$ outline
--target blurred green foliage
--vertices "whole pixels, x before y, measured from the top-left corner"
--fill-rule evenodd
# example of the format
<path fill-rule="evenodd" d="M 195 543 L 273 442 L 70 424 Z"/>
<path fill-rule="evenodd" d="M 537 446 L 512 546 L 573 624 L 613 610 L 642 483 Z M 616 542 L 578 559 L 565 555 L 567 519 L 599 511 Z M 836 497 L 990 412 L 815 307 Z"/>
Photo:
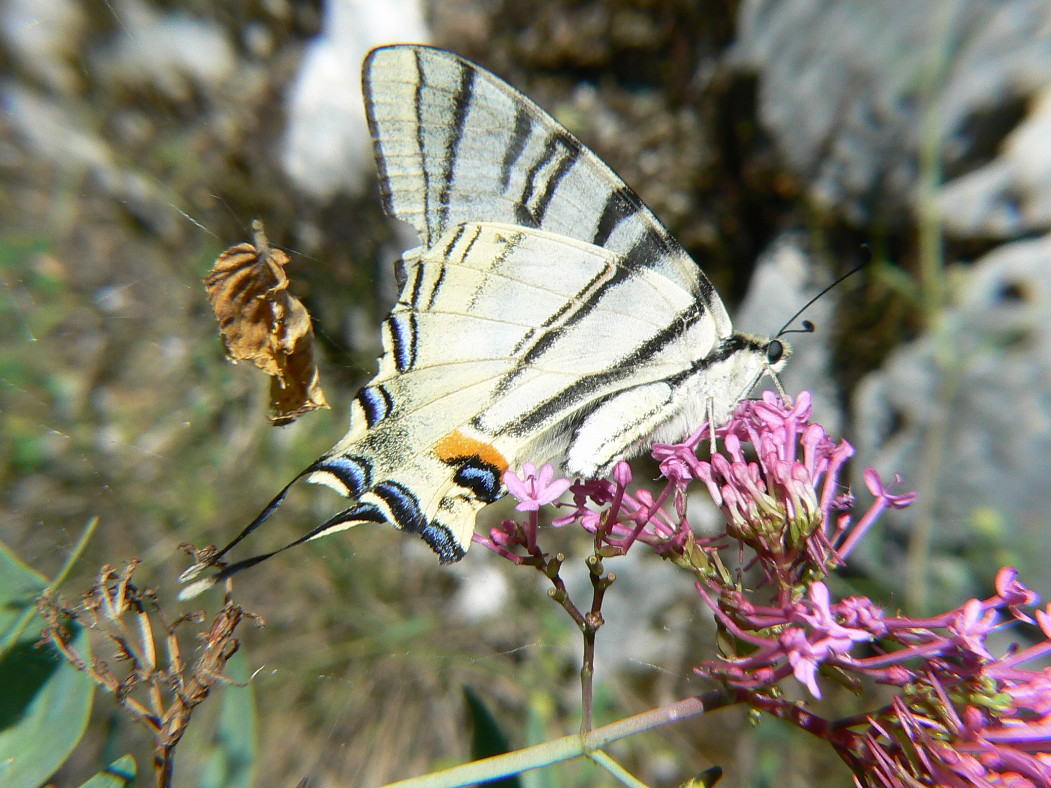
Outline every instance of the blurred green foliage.
<path fill-rule="evenodd" d="M 84 674 L 67 662 L 48 645 L 40 645 L 42 621 L 36 612 L 36 598 L 48 585 L 46 578 L 25 565 L 6 546 L 0 543 L 0 692 L 0 783 L 8 788 L 37 788 L 61 766 L 80 739 L 87 726 L 92 704 L 94 685 Z M 74 639 L 85 655 L 91 655 L 82 630 Z"/>

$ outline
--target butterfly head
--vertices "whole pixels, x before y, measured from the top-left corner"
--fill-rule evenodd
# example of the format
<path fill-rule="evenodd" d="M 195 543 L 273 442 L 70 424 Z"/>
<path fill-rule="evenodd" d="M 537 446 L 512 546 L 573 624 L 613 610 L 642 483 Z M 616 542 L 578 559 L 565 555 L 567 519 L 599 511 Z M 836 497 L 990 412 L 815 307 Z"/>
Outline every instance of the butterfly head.
<path fill-rule="evenodd" d="M 792 348 L 787 342 L 775 337 L 767 342 L 764 349 L 764 367 L 759 377 L 769 377 L 783 400 L 788 398 L 779 378 L 778 374 L 785 366 L 792 353 Z"/>
<path fill-rule="evenodd" d="M 774 376 L 785 367 L 793 352 L 791 345 L 781 337 L 768 338 L 736 332 L 728 339 L 724 341 L 722 356 L 730 362 L 730 367 L 738 369 L 741 379 L 750 379 L 755 385 L 763 376 Z"/>
<path fill-rule="evenodd" d="M 780 394 L 785 396 L 778 375 L 792 354 L 791 346 L 782 339 L 756 336 L 734 331 L 730 336 L 722 340 L 715 351 L 695 362 L 691 375 L 683 377 L 672 399 L 678 406 L 680 418 L 660 431 L 660 439 L 673 441 L 703 422 L 711 420 L 720 425 L 729 420 L 740 401 L 749 397 L 764 378 L 769 377 Z"/>
<path fill-rule="evenodd" d="M 758 368 L 753 370 L 754 376 L 751 386 L 744 396 L 751 392 L 751 388 L 755 388 L 764 377 L 770 378 L 779 394 L 784 397 L 785 393 L 778 375 L 785 367 L 791 357 L 791 346 L 783 339 L 776 337 L 770 339 L 748 336 L 749 344 L 753 350 L 753 366 Z"/>
<path fill-rule="evenodd" d="M 775 338 L 767 344 L 765 353 L 767 365 L 779 369 L 783 367 L 784 363 L 791 354 L 791 348 L 786 346 L 783 342 Z"/>

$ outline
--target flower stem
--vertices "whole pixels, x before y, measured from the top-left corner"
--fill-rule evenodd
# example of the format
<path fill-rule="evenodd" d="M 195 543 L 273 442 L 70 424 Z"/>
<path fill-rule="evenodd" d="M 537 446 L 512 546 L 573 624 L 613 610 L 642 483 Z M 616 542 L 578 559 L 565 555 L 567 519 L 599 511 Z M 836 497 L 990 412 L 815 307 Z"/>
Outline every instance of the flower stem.
<path fill-rule="evenodd" d="M 605 592 L 616 578 L 613 574 L 605 575 L 600 556 L 594 555 L 587 559 L 589 574 L 593 589 L 593 594 L 591 610 L 584 616 L 580 625 L 584 640 L 582 662 L 580 674 L 581 680 L 582 702 L 581 734 L 586 734 L 591 730 L 593 723 L 593 687 L 595 640 L 597 632 L 604 622 L 601 611 Z"/>
<path fill-rule="evenodd" d="M 648 788 L 646 785 L 632 775 L 603 750 L 599 749 L 588 753 L 588 758 L 607 771 L 622 783 L 630 788 Z"/>
<path fill-rule="evenodd" d="M 585 735 L 575 733 L 541 744 L 433 773 L 388 784 L 385 788 L 456 788 L 463 785 L 493 780 L 589 754 L 616 740 L 697 716 L 745 700 L 745 695 L 720 689 L 684 699 L 663 707 L 638 714 L 596 729 Z"/>

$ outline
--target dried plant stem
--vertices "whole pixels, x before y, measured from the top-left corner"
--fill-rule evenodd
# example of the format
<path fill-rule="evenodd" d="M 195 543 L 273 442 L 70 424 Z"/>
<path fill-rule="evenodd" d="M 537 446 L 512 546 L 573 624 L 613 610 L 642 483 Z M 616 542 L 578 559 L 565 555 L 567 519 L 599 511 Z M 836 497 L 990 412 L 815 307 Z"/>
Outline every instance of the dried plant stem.
<path fill-rule="evenodd" d="M 169 621 L 152 589 L 138 589 L 132 582 L 132 575 L 139 561 L 132 559 L 120 571 L 107 564 L 101 568 L 95 586 L 84 595 L 82 604 L 73 608 L 51 592 L 40 597 L 37 606 L 46 623 L 44 636 L 76 668 L 84 672 L 98 685 L 110 693 L 131 718 L 147 726 L 153 737 L 153 764 L 158 788 L 166 788 L 172 784 L 175 750 L 187 729 L 193 709 L 208 698 L 215 683 L 238 684 L 224 675 L 224 667 L 240 646 L 233 632 L 245 618 L 261 626 L 263 620 L 227 599 L 208 631 L 197 636 L 204 641 L 192 665 L 184 661 L 176 631 L 181 625 L 203 623 L 204 613 L 190 613 Z M 89 663 L 74 646 L 72 620 L 114 643 L 116 670 L 96 656 Z M 163 655 L 158 649 L 157 637 L 163 637 Z"/>

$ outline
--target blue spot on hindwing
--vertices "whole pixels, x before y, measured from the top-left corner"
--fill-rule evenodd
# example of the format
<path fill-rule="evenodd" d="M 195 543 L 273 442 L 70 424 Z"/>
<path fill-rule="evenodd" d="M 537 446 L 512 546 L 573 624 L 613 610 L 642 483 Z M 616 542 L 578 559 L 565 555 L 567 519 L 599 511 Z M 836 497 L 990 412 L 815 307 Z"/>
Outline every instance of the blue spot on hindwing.
<path fill-rule="evenodd" d="M 413 367 L 415 360 L 416 349 L 415 326 L 415 317 L 410 313 L 399 315 L 393 315 L 387 319 L 386 323 L 391 336 L 392 346 L 396 366 L 399 372 L 404 372 Z"/>
<path fill-rule="evenodd" d="M 404 530 L 422 534 L 428 525 L 420 508 L 418 499 L 404 484 L 391 480 L 386 480 L 374 486 L 372 492 L 386 503 L 396 526 Z"/>
<path fill-rule="evenodd" d="M 345 519 L 349 520 L 378 523 L 384 523 L 387 521 L 385 516 L 379 508 L 374 504 L 367 502 L 361 502 L 356 505 L 350 513 L 351 516 Z"/>
<path fill-rule="evenodd" d="M 328 472 L 339 479 L 346 487 L 348 497 L 356 497 L 371 485 L 371 465 L 365 458 L 343 455 L 336 455 L 320 460 L 316 466 L 316 470 Z"/>
<path fill-rule="evenodd" d="M 393 406 L 392 399 L 386 390 L 381 385 L 365 387 L 357 394 L 356 399 L 361 405 L 366 415 L 367 426 L 371 428 L 388 416 Z"/>
<path fill-rule="evenodd" d="M 403 530 L 419 534 L 438 556 L 441 564 L 448 564 L 462 559 L 466 553 L 466 548 L 458 542 L 452 529 L 439 521 L 427 522 L 420 508 L 418 498 L 404 484 L 391 480 L 385 480 L 374 487 L 371 492 L 386 504 L 394 525 Z"/>
<path fill-rule="evenodd" d="M 476 457 L 472 457 L 464 462 L 454 476 L 454 481 L 460 486 L 472 492 L 477 499 L 486 503 L 491 503 L 502 496 L 502 485 L 498 469 Z"/>
<path fill-rule="evenodd" d="M 429 524 L 420 532 L 421 536 L 439 557 L 440 564 L 445 565 L 458 561 L 466 555 L 466 550 L 458 543 L 449 527 L 436 521 Z"/>

